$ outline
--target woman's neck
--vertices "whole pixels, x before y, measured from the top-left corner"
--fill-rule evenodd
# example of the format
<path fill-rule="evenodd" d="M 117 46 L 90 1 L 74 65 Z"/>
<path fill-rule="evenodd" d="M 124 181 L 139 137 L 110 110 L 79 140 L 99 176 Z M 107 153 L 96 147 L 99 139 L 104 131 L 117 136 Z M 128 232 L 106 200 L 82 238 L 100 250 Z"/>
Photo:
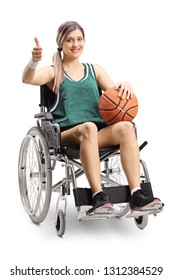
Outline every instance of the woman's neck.
<path fill-rule="evenodd" d="M 77 81 L 81 80 L 84 76 L 85 74 L 85 70 L 84 66 L 79 60 L 75 60 L 71 61 L 67 60 L 69 61 L 63 61 L 63 68 L 66 74 L 74 80 Z"/>
<path fill-rule="evenodd" d="M 79 59 L 73 59 L 69 60 L 71 59 L 65 59 L 64 57 L 63 61 L 63 65 L 64 69 L 66 68 L 71 69 L 75 69 L 73 68 L 79 67 L 80 64 L 81 66 L 81 61 L 80 63 Z"/>

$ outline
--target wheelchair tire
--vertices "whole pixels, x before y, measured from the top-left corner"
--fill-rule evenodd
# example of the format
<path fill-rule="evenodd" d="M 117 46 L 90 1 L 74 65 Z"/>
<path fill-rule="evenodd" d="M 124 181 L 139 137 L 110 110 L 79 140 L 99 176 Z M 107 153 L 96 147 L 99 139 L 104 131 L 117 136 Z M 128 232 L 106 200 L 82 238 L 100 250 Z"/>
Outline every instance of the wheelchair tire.
<path fill-rule="evenodd" d="M 136 225 L 139 229 L 143 229 L 147 226 L 148 222 L 148 215 L 143 215 L 145 216 L 139 216 L 138 218 L 134 218 L 135 223 Z"/>
<path fill-rule="evenodd" d="M 61 237 L 62 237 L 65 231 L 66 222 L 65 220 L 65 216 L 64 212 L 60 209 L 61 210 L 58 210 L 57 216 L 56 218 L 55 225 L 57 233 L 58 236 Z"/>
<path fill-rule="evenodd" d="M 30 217 L 33 222 L 38 224 L 42 222 L 45 218 L 48 212 L 50 204 L 52 189 L 52 174 L 50 157 L 48 147 L 43 133 L 39 127 L 32 127 L 28 132 L 21 145 L 20 149 L 18 166 L 19 184 L 20 194 L 23 205 L 25 210 Z"/>

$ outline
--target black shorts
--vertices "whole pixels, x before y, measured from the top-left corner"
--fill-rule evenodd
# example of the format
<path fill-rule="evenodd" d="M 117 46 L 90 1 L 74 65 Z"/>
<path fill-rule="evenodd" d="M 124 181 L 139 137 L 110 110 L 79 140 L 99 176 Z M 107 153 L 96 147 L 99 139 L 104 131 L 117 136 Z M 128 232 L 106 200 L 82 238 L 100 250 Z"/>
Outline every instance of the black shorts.
<path fill-rule="evenodd" d="M 95 124 L 97 127 L 98 131 L 108 126 L 108 124 L 104 123 L 106 124 L 102 123 L 95 123 Z M 64 127 L 60 127 L 60 131 L 62 132 L 72 128 L 78 125 L 80 124 L 78 124 L 76 125 L 68 126 Z"/>

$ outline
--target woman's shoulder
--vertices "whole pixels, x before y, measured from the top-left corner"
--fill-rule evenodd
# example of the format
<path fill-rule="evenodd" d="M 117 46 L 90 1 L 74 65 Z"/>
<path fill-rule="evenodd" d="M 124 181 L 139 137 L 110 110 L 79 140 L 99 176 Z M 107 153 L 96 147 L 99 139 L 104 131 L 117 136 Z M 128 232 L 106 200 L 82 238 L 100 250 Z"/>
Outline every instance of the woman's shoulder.
<path fill-rule="evenodd" d="M 99 64 L 93 63 L 83 63 L 84 65 L 88 65 L 94 68 L 95 69 L 102 69 L 102 68 Z"/>
<path fill-rule="evenodd" d="M 84 63 L 82 64 L 87 65 L 94 71 L 96 78 L 99 76 L 99 72 L 100 74 L 103 70 L 103 69 L 99 64 L 91 63 Z"/>
<path fill-rule="evenodd" d="M 93 64 L 92 63 L 95 74 L 96 79 L 99 86 L 102 90 L 106 90 L 107 88 L 115 86 L 114 82 L 111 80 L 107 73 L 104 69 L 100 64 Z"/>
<path fill-rule="evenodd" d="M 98 78 L 101 74 L 102 72 L 103 74 L 104 70 L 100 64 L 93 63 L 92 66 L 94 70 L 96 77 L 97 80 Z"/>

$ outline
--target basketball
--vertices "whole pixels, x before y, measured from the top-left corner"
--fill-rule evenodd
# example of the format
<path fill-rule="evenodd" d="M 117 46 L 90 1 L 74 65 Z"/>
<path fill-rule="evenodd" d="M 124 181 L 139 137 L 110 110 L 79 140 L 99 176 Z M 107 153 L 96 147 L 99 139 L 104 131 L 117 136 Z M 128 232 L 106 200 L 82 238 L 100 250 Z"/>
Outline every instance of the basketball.
<path fill-rule="evenodd" d="M 122 121 L 127 121 L 131 122 L 135 117 L 137 115 L 138 109 L 138 101 L 134 93 L 132 98 L 127 100 L 126 98 L 122 99 L 118 95 L 118 90 L 114 88 L 110 88 L 105 91 L 101 96 L 98 105 L 98 107 L 100 115 L 107 123 L 112 124 Z"/>

